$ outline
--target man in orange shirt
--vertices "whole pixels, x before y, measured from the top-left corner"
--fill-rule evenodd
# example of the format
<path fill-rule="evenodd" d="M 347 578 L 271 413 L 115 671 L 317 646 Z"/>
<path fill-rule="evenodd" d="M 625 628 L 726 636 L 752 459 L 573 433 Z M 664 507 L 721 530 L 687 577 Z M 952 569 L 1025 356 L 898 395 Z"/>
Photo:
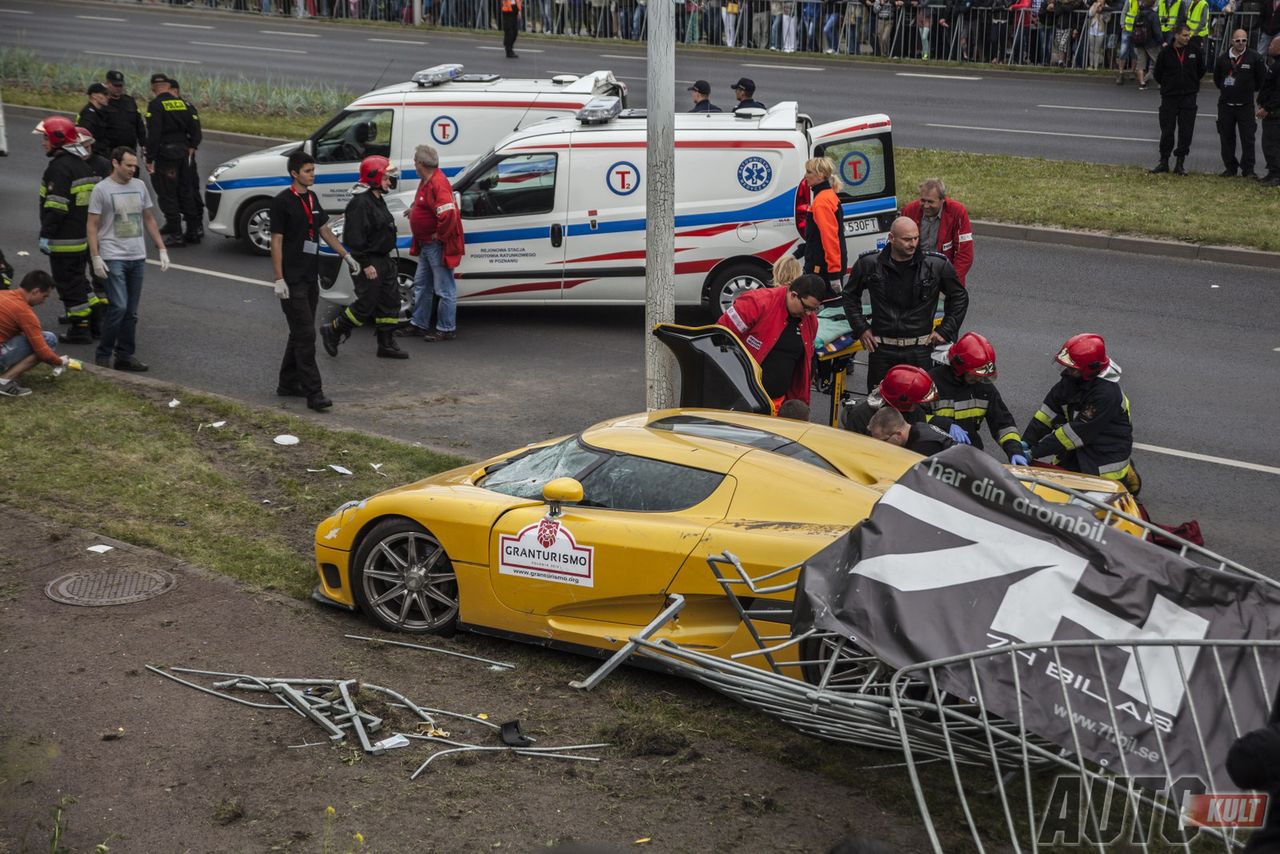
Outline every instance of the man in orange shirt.
<path fill-rule="evenodd" d="M 26 275 L 17 289 L 0 291 L 0 396 L 18 397 L 30 394 L 31 390 L 18 384 L 17 379 L 24 373 L 42 361 L 54 366 L 67 366 L 69 357 L 58 355 L 53 349 L 57 342 L 57 335 L 43 330 L 32 308 L 43 303 L 55 285 L 49 273 L 37 269 Z"/>

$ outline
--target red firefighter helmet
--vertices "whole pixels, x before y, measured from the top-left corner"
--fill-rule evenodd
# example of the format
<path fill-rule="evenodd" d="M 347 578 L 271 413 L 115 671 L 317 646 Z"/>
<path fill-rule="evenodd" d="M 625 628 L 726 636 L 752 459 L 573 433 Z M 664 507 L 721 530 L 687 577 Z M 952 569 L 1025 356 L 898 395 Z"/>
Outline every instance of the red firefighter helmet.
<path fill-rule="evenodd" d="M 959 338 L 948 350 L 948 361 L 957 376 L 972 375 L 981 379 L 994 379 L 997 375 L 994 348 L 983 335 L 969 331 Z"/>
<path fill-rule="evenodd" d="M 394 179 L 397 175 L 397 171 L 391 164 L 388 158 L 380 155 L 371 155 L 362 160 L 359 169 L 359 182 L 375 189 L 381 189 L 383 176 L 389 176 Z"/>
<path fill-rule="evenodd" d="M 1078 370 L 1084 380 L 1092 380 L 1111 365 L 1107 355 L 1104 339 L 1099 335 L 1091 333 L 1083 333 L 1074 336 L 1067 340 L 1054 360 L 1065 367 Z"/>
<path fill-rule="evenodd" d="M 75 124 L 72 120 L 62 116 L 50 116 L 38 124 L 33 132 L 37 134 L 43 134 L 51 148 L 57 149 L 76 142 L 78 136 Z"/>
<path fill-rule="evenodd" d="M 95 142 L 95 138 L 90 130 L 80 126 L 75 126 L 76 143 L 86 146 L 90 146 Z"/>
<path fill-rule="evenodd" d="M 916 405 L 933 400 L 937 397 L 937 389 L 928 373 L 919 367 L 907 365 L 896 365 L 888 370 L 878 387 L 879 394 L 885 402 L 901 412 L 907 412 L 913 409 Z"/>

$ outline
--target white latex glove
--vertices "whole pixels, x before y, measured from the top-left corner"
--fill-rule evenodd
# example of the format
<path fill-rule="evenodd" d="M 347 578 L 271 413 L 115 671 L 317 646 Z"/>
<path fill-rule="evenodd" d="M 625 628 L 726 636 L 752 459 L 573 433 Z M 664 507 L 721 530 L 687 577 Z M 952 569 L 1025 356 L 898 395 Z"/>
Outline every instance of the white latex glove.
<path fill-rule="evenodd" d="M 360 273 L 360 268 L 359 264 L 351 254 L 346 254 L 343 259 L 350 273 L 354 277 Z"/>
<path fill-rule="evenodd" d="M 60 356 L 61 367 L 66 368 L 69 364 L 70 360 L 69 356 L 64 354 Z"/>
<path fill-rule="evenodd" d="M 290 294 L 288 287 L 284 279 L 282 278 L 274 281 L 273 288 L 276 296 L 281 299 L 288 299 Z"/>
<path fill-rule="evenodd" d="M 160 268 L 162 272 L 167 272 L 170 266 L 170 259 L 167 250 L 161 248 L 159 251 L 159 256 Z"/>
<path fill-rule="evenodd" d="M 91 257 L 91 264 L 94 275 L 101 279 L 108 279 L 108 271 L 105 262 L 101 256 L 96 255 Z"/>

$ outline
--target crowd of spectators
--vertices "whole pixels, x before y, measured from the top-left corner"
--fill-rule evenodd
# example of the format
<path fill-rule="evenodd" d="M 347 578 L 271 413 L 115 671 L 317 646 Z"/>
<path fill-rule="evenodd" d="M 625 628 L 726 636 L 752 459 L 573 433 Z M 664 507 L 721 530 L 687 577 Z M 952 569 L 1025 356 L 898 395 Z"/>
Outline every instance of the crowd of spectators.
<path fill-rule="evenodd" d="M 1126 30 L 1128 0 L 676 0 L 676 35 L 682 43 L 801 52 L 1084 68 L 1121 68 L 1135 52 L 1143 59 L 1144 45 L 1133 43 L 1132 25 Z M 496 30 L 501 28 L 501 0 L 194 0 L 186 5 L 207 5 L 267 15 L 361 19 L 413 23 L 415 2 L 421 3 L 424 25 Z M 524 32 L 644 40 L 649 0 L 524 0 L 519 29 Z M 1210 41 L 1215 51 L 1225 49 L 1234 28 L 1248 31 L 1251 45 L 1263 44 L 1276 15 L 1271 0 L 1210 0 Z M 1142 0 L 1143 7 L 1154 9 L 1157 0 Z M 1160 46 L 1153 37 L 1151 54 Z"/>

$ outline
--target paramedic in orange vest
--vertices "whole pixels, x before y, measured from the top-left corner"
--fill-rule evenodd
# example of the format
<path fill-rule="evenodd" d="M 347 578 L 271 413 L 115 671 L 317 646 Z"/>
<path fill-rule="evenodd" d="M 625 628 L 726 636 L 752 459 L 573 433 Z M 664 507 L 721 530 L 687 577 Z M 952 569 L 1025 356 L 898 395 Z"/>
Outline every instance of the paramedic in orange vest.
<path fill-rule="evenodd" d="M 804 273 L 788 285 L 742 292 L 716 323 L 733 332 L 743 343 L 754 360 L 760 365 L 764 389 L 778 408 L 784 400 L 796 399 L 808 404 L 810 400 L 810 373 L 817 331 L 817 313 L 830 290 L 820 276 Z"/>
<path fill-rule="evenodd" d="M 503 44 L 507 58 L 516 58 L 519 56 L 513 50 L 516 39 L 521 8 L 521 0 L 502 0 L 501 9 L 501 16 L 503 35 Z"/>
<path fill-rule="evenodd" d="M 804 236 L 804 273 L 819 275 L 830 287 L 833 292 L 840 292 L 843 281 L 844 273 L 848 265 L 843 230 L 843 215 L 838 193 L 843 184 L 835 174 L 835 165 L 829 157 L 818 157 L 806 161 L 804 181 L 812 196 Z"/>
<path fill-rule="evenodd" d="M 956 200 L 947 198 L 945 185 L 940 178 L 928 178 L 920 184 L 918 190 L 918 199 L 908 203 L 901 214 L 915 221 L 920 231 L 920 246 L 926 250 L 935 251 L 945 256 L 951 263 L 961 284 L 967 286 L 966 277 L 974 258 L 972 229 L 966 208 Z"/>

